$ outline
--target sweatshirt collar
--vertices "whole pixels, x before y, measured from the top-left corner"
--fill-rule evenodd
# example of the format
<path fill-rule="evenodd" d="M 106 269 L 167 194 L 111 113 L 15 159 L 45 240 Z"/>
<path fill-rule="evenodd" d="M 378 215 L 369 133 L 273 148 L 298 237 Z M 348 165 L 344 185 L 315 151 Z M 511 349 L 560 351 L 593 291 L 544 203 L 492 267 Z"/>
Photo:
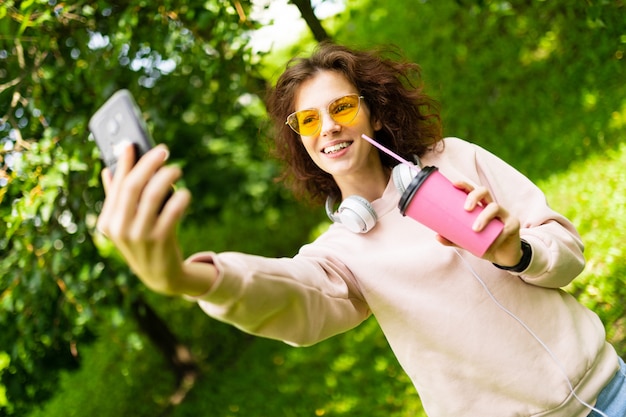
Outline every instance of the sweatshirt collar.
<path fill-rule="evenodd" d="M 390 178 L 386 187 L 381 197 L 371 202 L 372 206 L 376 212 L 379 218 L 383 216 L 392 210 L 397 209 L 400 198 L 401 197 L 399 192 L 396 188 L 391 177 Z"/>

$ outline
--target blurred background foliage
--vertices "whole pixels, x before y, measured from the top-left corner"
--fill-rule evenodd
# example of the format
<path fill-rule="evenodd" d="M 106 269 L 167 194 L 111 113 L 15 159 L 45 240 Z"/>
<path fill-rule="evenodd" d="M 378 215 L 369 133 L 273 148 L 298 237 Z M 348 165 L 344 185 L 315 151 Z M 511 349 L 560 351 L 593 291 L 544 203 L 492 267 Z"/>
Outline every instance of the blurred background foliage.
<path fill-rule="evenodd" d="M 619 354 L 626 354 L 624 319 L 626 258 L 623 242 L 626 231 L 625 167 L 626 95 L 626 6 L 622 0 L 564 2 L 532 0 L 346 1 L 293 1 L 309 23 L 327 2 L 344 4 L 343 11 L 320 21 L 325 32 L 284 32 L 292 41 L 288 46 L 260 52 L 251 47 L 250 39 L 261 24 L 254 19 L 251 1 L 208 0 L 203 2 L 83 0 L 71 1 L 3 1 L 0 8 L 0 415 L 61 416 L 84 415 L 195 416 L 416 416 L 423 415 L 417 395 L 393 356 L 373 318 L 354 331 L 309 348 L 295 349 L 278 342 L 253 338 L 205 316 L 193 303 L 146 292 L 93 227 L 102 202 L 99 156 L 87 131 L 87 121 L 100 104 L 119 87 L 133 92 L 157 141 L 169 144 L 174 162 L 181 164 L 194 201 L 180 231 L 186 253 L 202 250 L 239 250 L 270 256 L 289 256 L 326 224 L 322 209 L 294 201 L 273 179 L 281 167 L 266 157 L 269 135 L 263 102 L 264 93 L 291 55 L 306 54 L 323 34 L 351 46 L 397 45 L 409 59 L 420 63 L 427 89 L 441 103 L 446 133 L 476 142 L 502 157 L 541 185 L 553 206 L 576 222 L 587 245 L 588 269 L 567 289 L 600 315 Z M 269 7 L 270 1 L 256 1 L 256 7 Z"/>

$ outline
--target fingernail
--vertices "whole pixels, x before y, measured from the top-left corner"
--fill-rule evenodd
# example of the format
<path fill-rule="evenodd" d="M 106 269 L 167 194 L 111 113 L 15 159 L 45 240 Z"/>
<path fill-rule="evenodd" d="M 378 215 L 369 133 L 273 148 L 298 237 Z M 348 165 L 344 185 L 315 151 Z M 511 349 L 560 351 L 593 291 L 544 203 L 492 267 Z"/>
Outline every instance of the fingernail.
<path fill-rule="evenodd" d="M 163 153 L 163 161 L 167 161 L 168 160 L 170 156 L 170 152 L 168 148 L 164 146 L 163 145 L 161 149 Z"/>

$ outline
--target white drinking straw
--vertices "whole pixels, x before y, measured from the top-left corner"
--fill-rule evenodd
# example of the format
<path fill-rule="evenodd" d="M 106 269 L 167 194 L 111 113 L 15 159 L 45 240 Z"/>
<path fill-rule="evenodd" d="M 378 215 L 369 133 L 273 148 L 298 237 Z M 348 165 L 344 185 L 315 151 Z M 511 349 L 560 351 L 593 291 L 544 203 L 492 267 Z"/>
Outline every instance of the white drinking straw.
<path fill-rule="evenodd" d="M 373 139 L 362 133 L 361 137 L 379 149 L 391 156 L 398 161 L 408 166 L 415 171 L 419 173 L 419 168 L 415 165 L 406 160 L 389 149 L 380 144 Z"/>

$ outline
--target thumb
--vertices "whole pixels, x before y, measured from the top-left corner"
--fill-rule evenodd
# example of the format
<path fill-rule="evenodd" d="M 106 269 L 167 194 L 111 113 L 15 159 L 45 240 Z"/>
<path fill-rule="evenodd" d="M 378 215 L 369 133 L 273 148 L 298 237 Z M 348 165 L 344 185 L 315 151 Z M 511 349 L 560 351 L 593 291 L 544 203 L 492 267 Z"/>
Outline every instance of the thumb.
<path fill-rule="evenodd" d="M 101 177 L 105 194 L 107 194 L 110 187 L 111 181 L 112 183 L 113 176 L 109 168 L 104 168 L 101 173 Z"/>

